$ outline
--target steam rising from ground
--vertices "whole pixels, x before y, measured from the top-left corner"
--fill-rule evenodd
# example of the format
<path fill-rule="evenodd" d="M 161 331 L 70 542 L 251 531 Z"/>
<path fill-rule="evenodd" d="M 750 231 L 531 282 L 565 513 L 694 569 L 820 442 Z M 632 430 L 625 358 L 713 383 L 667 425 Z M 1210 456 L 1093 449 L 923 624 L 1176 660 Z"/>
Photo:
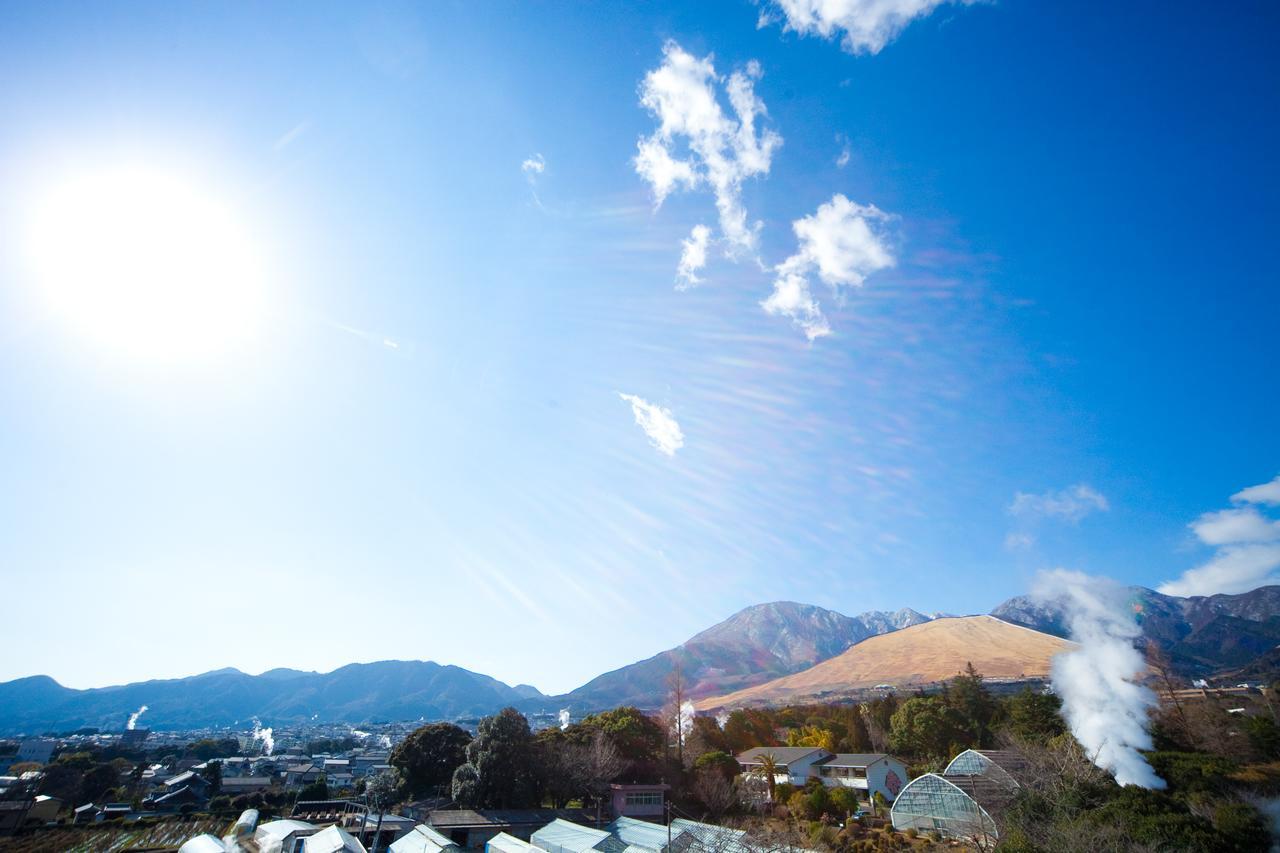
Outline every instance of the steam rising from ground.
<path fill-rule="evenodd" d="M 569 709 L 568 708 L 560 710 L 558 715 L 559 727 L 562 731 L 567 729 L 569 726 L 571 717 Z"/>
<path fill-rule="evenodd" d="M 693 723 L 696 713 L 693 703 L 690 701 L 685 701 L 680 705 L 678 717 L 679 735 L 682 741 L 692 733 L 693 727 Z"/>
<path fill-rule="evenodd" d="M 135 712 L 131 714 L 127 722 L 126 729 L 131 731 L 135 729 L 138 719 L 148 710 L 148 706 L 144 704 Z"/>
<path fill-rule="evenodd" d="M 274 741 L 272 728 L 263 728 L 259 720 L 254 718 L 254 727 L 252 733 L 252 737 L 254 741 L 262 740 L 263 744 L 264 755 L 272 755 L 275 746 Z"/>
<path fill-rule="evenodd" d="M 1071 639 L 1080 645 L 1077 650 L 1056 656 L 1052 665 L 1052 685 L 1063 701 L 1062 712 L 1072 732 L 1097 766 L 1113 774 L 1119 784 L 1164 789 L 1165 784 L 1137 750 L 1152 748 L 1152 741 L 1147 729 L 1148 709 L 1157 703 L 1153 693 L 1133 680 L 1146 667 L 1142 656 L 1132 643 L 1141 633 L 1131 612 L 1126 606 L 1126 591 L 1112 580 L 1061 569 L 1040 574 L 1032 592 L 1034 598 L 1061 607 Z"/>

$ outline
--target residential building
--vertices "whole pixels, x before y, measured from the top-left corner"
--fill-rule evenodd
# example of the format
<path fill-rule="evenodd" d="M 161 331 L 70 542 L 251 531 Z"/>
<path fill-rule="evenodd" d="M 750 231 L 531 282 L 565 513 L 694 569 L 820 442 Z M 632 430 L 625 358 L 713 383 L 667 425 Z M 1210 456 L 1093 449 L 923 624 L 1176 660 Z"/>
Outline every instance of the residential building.
<path fill-rule="evenodd" d="M 665 812 L 665 797 L 671 786 L 663 784 L 611 784 L 611 808 L 613 817 L 662 817 Z"/>
<path fill-rule="evenodd" d="M 57 740 L 41 738 L 37 739 L 28 739 L 21 742 L 13 763 L 24 763 L 29 762 L 43 765 L 48 764 L 57 746 Z"/>
<path fill-rule="evenodd" d="M 907 783 L 909 772 L 902 761 L 884 753 L 836 754 L 820 748 L 804 747 L 760 747 L 744 752 L 736 758 L 744 773 L 755 778 L 754 785 L 749 785 L 747 789 L 761 789 L 765 783 L 758 777 L 766 756 L 771 756 L 777 769 L 774 784 L 788 783 L 800 788 L 811 779 L 817 779 L 828 787 L 847 787 L 855 790 L 862 801 L 869 802 L 872 796 L 878 792 L 886 801 L 892 802 Z"/>
<path fill-rule="evenodd" d="M 893 802 L 909 779 L 909 774 L 905 764 L 892 756 L 881 753 L 865 753 L 861 754 L 836 754 L 814 765 L 820 780 L 828 787 L 848 787 L 855 791 L 862 802 L 869 803 L 877 792 L 888 802 Z"/>
<path fill-rule="evenodd" d="M 460 849 L 457 844 L 430 826 L 419 824 L 391 844 L 389 850 L 393 853 L 458 853 Z"/>
<path fill-rule="evenodd" d="M 815 764 L 820 763 L 834 754 L 823 749 L 812 747 L 755 747 L 737 756 L 737 760 L 744 773 L 757 774 L 764 765 L 762 759 L 771 756 L 777 769 L 774 783 L 789 783 L 798 787 L 803 786 L 809 777 Z"/>
<path fill-rule="evenodd" d="M 531 843 L 501 832 L 486 844 L 485 853 L 534 853 L 541 850 Z"/>

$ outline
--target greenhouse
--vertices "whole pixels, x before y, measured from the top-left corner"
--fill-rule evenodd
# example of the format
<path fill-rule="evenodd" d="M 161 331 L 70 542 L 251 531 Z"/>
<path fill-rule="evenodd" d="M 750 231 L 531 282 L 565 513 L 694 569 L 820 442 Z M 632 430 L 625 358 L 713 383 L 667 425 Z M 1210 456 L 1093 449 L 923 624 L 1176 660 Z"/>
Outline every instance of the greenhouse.
<path fill-rule="evenodd" d="M 1004 793 L 1001 787 L 982 778 L 972 776 L 949 778 L 930 773 L 916 778 L 906 785 L 894 802 L 891 811 L 891 820 L 895 829 L 902 831 L 913 828 L 922 833 L 937 831 L 947 837 L 991 841 L 999 838 L 995 822 L 982 803 L 993 793 Z"/>
<path fill-rule="evenodd" d="M 1012 773 L 1025 768 L 1026 762 L 1018 753 L 1006 750 L 981 750 L 968 749 L 958 754 L 947 766 L 941 775 L 949 778 L 956 777 L 981 776 L 1011 788 L 1020 787 Z"/>

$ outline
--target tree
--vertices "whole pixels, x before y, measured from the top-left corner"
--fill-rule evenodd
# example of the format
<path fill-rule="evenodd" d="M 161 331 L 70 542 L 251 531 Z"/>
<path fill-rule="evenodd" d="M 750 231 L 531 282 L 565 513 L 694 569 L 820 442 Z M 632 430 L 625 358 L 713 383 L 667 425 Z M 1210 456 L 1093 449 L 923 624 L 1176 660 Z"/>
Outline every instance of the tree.
<path fill-rule="evenodd" d="M 297 798 L 298 801 L 324 801 L 330 798 L 329 790 L 326 781 L 320 780 L 305 785 L 299 792 Z"/>
<path fill-rule="evenodd" d="M 940 698 L 931 696 L 910 698 L 892 715 L 890 727 L 890 743 L 893 751 L 917 757 L 943 758 L 949 757 L 952 747 L 964 740 L 967 733 L 964 721 L 954 709 Z"/>
<path fill-rule="evenodd" d="M 434 723 L 419 727 L 394 748 L 388 762 L 399 771 L 410 794 L 416 796 L 439 790 L 450 784 L 455 770 L 467 760 L 466 749 L 472 737 L 463 729 L 450 723 Z"/>
<path fill-rule="evenodd" d="M 221 792 L 222 778 L 222 761 L 209 761 L 200 775 L 209 783 L 211 795 L 216 795 Z"/>
<path fill-rule="evenodd" d="M 830 729 L 814 725 L 806 725 L 788 733 L 787 744 L 793 746 L 818 747 L 834 753 L 836 749 L 836 741 L 835 734 Z"/>
<path fill-rule="evenodd" d="M 1025 689 L 1009 699 L 1007 703 L 1008 731 L 1020 740 L 1043 745 L 1050 739 L 1062 734 L 1066 729 L 1060 714 L 1061 703 L 1057 695 L 1038 693 Z"/>
<path fill-rule="evenodd" d="M 464 763 L 455 770 L 451 785 L 451 797 L 459 807 L 468 808 L 475 808 L 480 806 L 480 778 L 476 767 L 470 763 Z"/>
<path fill-rule="evenodd" d="M 666 740 L 662 726 L 635 707 L 624 706 L 609 711 L 587 716 L 570 730 L 571 737 L 580 743 L 588 743 L 597 731 L 602 731 L 627 763 L 631 774 L 637 781 L 641 781 L 640 777 L 655 777 L 643 781 L 656 781 L 661 772 L 658 768 Z"/>
<path fill-rule="evenodd" d="M 759 757 L 759 766 L 753 771 L 753 775 L 763 777 L 767 789 L 769 801 L 773 803 L 776 788 L 779 765 L 771 753 L 765 753 Z"/>
<path fill-rule="evenodd" d="M 367 780 L 365 792 L 366 801 L 369 806 L 377 810 L 377 820 L 371 849 L 371 853 L 377 853 L 382 820 L 385 811 L 399 800 L 402 789 L 402 781 L 398 771 L 394 769 L 378 773 Z"/>
<path fill-rule="evenodd" d="M 603 801 L 609 790 L 609 784 L 622 772 L 626 765 L 617 749 L 603 732 L 596 732 L 590 743 L 574 748 L 576 769 L 575 776 L 579 779 L 583 789 L 597 804 L 597 820 L 600 819 Z"/>
<path fill-rule="evenodd" d="M 694 715 L 692 705 L 687 703 L 686 687 L 681 664 L 677 661 L 667 679 L 668 698 L 665 713 L 668 734 L 677 751 L 677 766 L 683 770 L 685 741 L 691 730 Z"/>
<path fill-rule="evenodd" d="M 998 710 L 998 706 L 983 683 L 983 677 L 969 661 L 964 672 L 951 680 L 946 692 L 946 703 L 956 711 L 963 728 L 967 733 L 969 746 L 984 747 L 991 745 L 991 728 Z"/>
<path fill-rule="evenodd" d="M 706 807 L 709 816 L 713 822 L 718 822 L 723 815 L 733 806 L 737 799 L 737 793 L 732 782 L 714 766 L 707 765 L 697 770 L 694 778 L 693 791 L 698 800 Z"/>
<path fill-rule="evenodd" d="M 111 763 L 102 763 L 96 765 L 82 776 L 80 787 L 80 803 L 93 802 L 101 797 L 108 791 L 116 787 L 119 783 L 119 773 Z"/>
<path fill-rule="evenodd" d="M 581 791 L 577 776 L 576 751 L 581 745 L 570 741 L 565 732 L 555 726 L 538 731 L 534 737 L 534 747 L 541 789 L 544 797 L 549 800 L 553 808 L 563 808 Z"/>
<path fill-rule="evenodd" d="M 731 712 L 723 727 L 728 750 L 736 755 L 753 748 L 763 746 L 780 746 L 776 737 L 774 722 L 766 712 L 755 709 L 740 709 Z"/>
<path fill-rule="evenodd" d="M 735 758 L 722 751 L 714 750 L 703 753 L 694 762 L 694 770 L 700 771 L 710 769 L 720 773 L 728 781 L 732 780 L 740 773 L 740 766 Z"/>
<path fill-rule="evenodd" d="M 467 763 L 475 769 L 476 799 L 481 808 L 522 808 L 537 805 L 539 797 L 533 738 L 526 718 L 513 708 L 506 708 L 498 714 L 482 719 L 477 728 L 477 735 L 466 748 Z M 457 787 L 457 773 L 453 784 Z"/>

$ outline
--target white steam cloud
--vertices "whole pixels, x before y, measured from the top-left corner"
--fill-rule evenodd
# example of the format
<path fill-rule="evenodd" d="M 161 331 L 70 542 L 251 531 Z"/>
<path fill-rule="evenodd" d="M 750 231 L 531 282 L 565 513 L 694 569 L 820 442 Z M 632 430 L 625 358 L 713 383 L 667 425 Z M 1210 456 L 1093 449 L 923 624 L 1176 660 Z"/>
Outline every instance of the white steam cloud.
<path fill-rule="evenodd" d="M 1132 643 L 1141 633 L 1131 612 L 1126 606 L 1124 589 L 1111 580 L 1060 569 L 1041 573 L 1032 592 L 1034 598 L 1061 608 L 1070 636 L 1080 648 L 1053 658 L 1051 683 L 1063 702 L 1062 712 L 1072 732 L 1095 765 L 1113 774 L 1119 784 L 1162 789 L 1165 785 L 1138 750 L 1153 747 L 1148 728 L 1148 710 L 1158 701 L 1152 692 L 1134 681 L 1146 664 Z"/>
<path fill-rule="evenodd" d="M 682 741 L 690 736 L 693 729 L 693 722 L 696 714 L 694 704 L 690 701 L 686 701 L 681 704 L 677 718 L 678 731 L 677 733 Z"/>
<path fill-rule="evenodd" d="M 252 734 L 253 741 L 262 741 L 264 754 L 269 756 L 273 753 L 275 745 L 273 734 L 273 729 L 269 727 L 263 728 L 259 720 L 255 718 Z"/>
<path fill-rule="evenodd" d="M 723 730 L 729 719 L 729 713 L 722 711 L 716 715 L 715 719 L 718 726 Z"/>
<path fill-rule="evenodd" d="M 127 722 L 126 729 L 131 731 L 135 730 L 138 719 L 150 708 L 144 704 L 137 711 L 130 715 Z"/>
<path fill-rule="evenodd" d="M 562 731 L 567 729 L 569 726 L 571 717 L 569 709 L 560 709 L 558 716 L 559 727 Z"/>

